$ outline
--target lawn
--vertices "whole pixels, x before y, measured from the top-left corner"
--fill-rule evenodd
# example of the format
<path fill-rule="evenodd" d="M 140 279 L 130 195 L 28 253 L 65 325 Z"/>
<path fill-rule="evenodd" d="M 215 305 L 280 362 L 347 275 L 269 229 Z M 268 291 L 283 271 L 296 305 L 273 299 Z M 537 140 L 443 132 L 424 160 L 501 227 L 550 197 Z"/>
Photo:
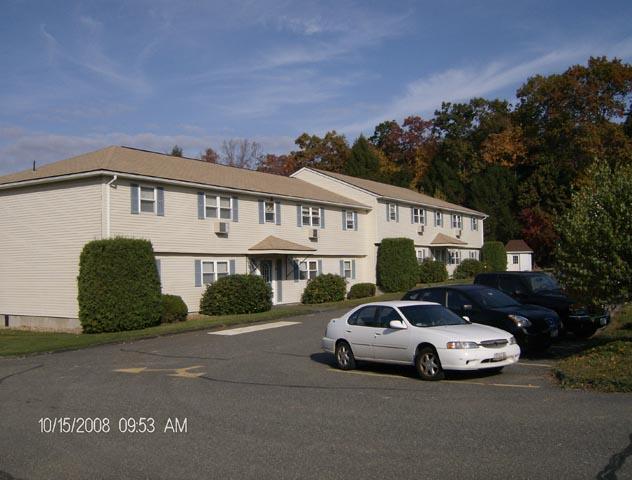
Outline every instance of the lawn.
<path fill-rule="evenodd" d="M 555 374 L 563 388 L 583 388 L 606 392 L 632 392 L 632 305 L 626 305 L 614 315 L 612 323 L 601 332 L 591 339 L 588 348 L 559 362 L 555 369 Z"/>

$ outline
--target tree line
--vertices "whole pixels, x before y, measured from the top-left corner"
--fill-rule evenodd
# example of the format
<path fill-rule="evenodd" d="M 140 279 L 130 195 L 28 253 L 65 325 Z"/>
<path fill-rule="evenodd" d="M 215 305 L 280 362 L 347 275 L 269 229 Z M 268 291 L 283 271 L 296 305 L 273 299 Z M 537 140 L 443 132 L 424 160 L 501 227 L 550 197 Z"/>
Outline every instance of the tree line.
<path fill-rule="evenodd" d="M 532 76 L 517 89 L 515 105 L 500 99 L 475 98 L 463 103 L 444 102 L 429 120 L 413 114 L 400 123 L 395 120 L 385 121 L 376 126 L 371 137 L 360 136 L 350 145 L 346 137 L 332 130 L 321 137 L 304 133 L 295 140 L 297 149 L 283 155 L 263 154 L 259 144 L 250 140 L 229 140 L 222 144 L 221 155 L 208 148 L 201 159 L 287 176 L 301 167 L 308 166 L 406 187 L 487 213 L 489 217 L 484 223 L 485 239 L 506 241 L 512 238 L 524 238 L 534 250 L 536 262 L 542 266 L 550 265 L 559 236 L 557 229 L 558 220 L 569 208 L 572 194 L 586 182 L 587 171 L 601 164 L 613 171 L 632 162 L 632 66 L 616 58 L 590 57 L 586 65 L 573 65 L 562 73 Z"/>

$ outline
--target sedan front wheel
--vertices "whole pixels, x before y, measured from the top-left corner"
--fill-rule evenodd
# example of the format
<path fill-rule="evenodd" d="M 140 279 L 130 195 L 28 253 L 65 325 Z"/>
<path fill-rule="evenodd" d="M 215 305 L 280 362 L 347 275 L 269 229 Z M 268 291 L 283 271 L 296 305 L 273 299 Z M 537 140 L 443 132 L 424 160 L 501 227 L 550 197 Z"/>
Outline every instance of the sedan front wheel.
<path fill-rule="evenodd" d="M 336 345 L 335 352 L 335 356 L 338 367 L 342 370 L 350 370 L 355 369 L 356 365 L 355 359 L 351 348 L 347 342 L 341 341 Z"/>
<path fill-rule="evenodd" d="M 444 379 L 444 374 L 439 357 L 436 351 L 433 347 L 427 346 L 420 349 L 416 358 L 415 365 L 418 373 L 423 380 L 427 380 L 434 381 Z"/>

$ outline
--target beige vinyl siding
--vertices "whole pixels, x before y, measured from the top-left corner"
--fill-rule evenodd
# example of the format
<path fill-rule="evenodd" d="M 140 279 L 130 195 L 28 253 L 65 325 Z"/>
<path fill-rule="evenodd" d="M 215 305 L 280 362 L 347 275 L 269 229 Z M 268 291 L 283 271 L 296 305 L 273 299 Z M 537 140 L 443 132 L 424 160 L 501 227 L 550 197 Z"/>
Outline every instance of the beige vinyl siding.
<path fill-rule="evenodd" d="M 151 239 L 155 251 L 159 253 L 176 252 L 184 254 L 234 255 L 238 254 L 245 255 L 252 253 L 248 249 L 270 235 L 317 249 L 319 255 L 364 255 L 364 231 L 342 231 L 342 208 L 326 207 L 325 228 L 319 230 L 319 239 L 315 243 L 308 238 L 309 227 L 297 227 L 297 203 L 281 199 L 281 226 L 269 223 L 259 224 L 258 200 L 257 196 L 238 195 L 239 221 L 212 219 L 198 219 L 197 192 L 203 190 L 168 185 L 164 185 L 165 216 L 149 213 L 131 214 L 131 182 L 121 180 L 111 192 L 111 231 L 113 236 L 118 235 Z M 225 236 L 214 234 L 214 225 L 221 220 L 229 224 L 229 234 Z M 156 186 L 160 184 L 141 183 L 141 185 Z M 359 222 L 361 226 L 366 223 L 362 217 Z M 320 206 L 306 201 L 305 205 Z"/>
<path fill-rule="evenodd" d="M 101 199 L 102 190 L 101 179 L 96 179 L 0 191 L 0 244 L 2 251 L 0 258 L 0 314 L 32 316 L 78 318 L 77 294 L 77 278 L 80 252 L 86 242 L 101 237 L 102 220 Z"/>

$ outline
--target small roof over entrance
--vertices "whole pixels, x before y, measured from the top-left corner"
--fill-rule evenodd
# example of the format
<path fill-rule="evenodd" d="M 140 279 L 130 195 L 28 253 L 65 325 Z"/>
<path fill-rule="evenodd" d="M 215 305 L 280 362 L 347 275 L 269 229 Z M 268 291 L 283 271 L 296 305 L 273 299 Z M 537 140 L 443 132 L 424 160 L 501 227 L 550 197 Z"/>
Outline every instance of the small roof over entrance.
<path fill-rule="evenodd" d="M 271 235 L 249 248 L 249 251 L 258 254 L 304 254 L 316 251 L 316 248 L 306 246 L 276 237 Z"/>
<path fill-rule="evenodd" d="M 462 241 L 453 237 L 446 235 L 442 233 L 438 233 L 435 237 L 430 244 L 433 246 L 458 246 L 467 245 L 467 242 Z"/>

